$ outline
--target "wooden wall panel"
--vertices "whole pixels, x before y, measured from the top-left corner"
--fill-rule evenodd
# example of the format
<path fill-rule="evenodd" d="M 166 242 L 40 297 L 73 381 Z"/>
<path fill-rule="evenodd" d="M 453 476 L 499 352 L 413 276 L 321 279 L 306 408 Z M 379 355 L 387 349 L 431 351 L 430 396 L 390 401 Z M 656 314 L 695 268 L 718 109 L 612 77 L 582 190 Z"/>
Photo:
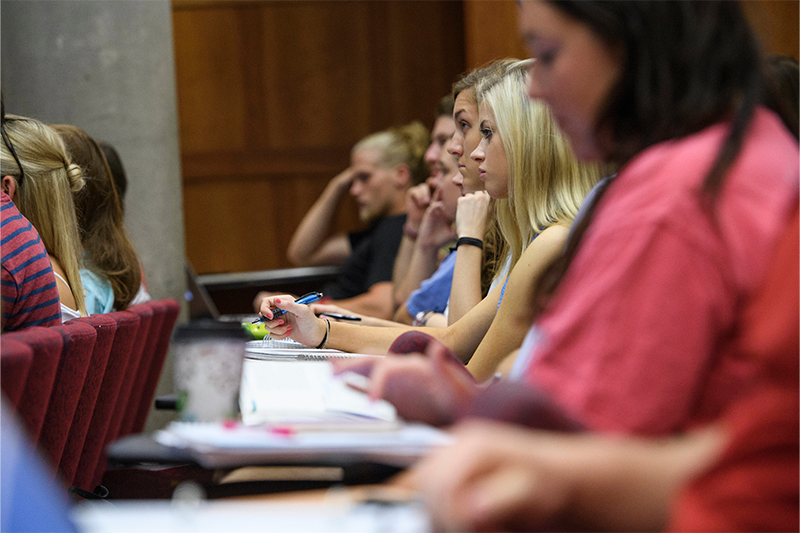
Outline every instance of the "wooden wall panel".
<path fill-rule="evenodd" d="M 772 54 L 787 55 L 798 59 L 798 48 L 800 47 L 798 39 L 798 29 L 800 22 L 800 4 L 795 0 L 759 0 L 742 2 L 743 8 L 749 20 L 760 39 L 765 50 Z"/>
<path fill-rule="evenodd" d="M 198 273 L 231 272 L 290 267 L 284 253 L 293 230 L 330 179 L 348 165 L 350 148 L 357 140 L 374 131 L 418 119 L 431 126 L 434 106 L 464 69 L 463 22 L 462 4 L 450 1 L 328 2 L 266 2 L 174 0 L 173 16 L 184 188 L 184 205 L 187 254 Z M 336 220 L 335 231 L 353 230 L 359 226 L 354 202 L 348 200 Z"/>
<path fill-rule="evenodd" d="M 530 57 L 519 35 L 517 23 L 518 5 L 514 0 L 464 0 L 465 45 L 466 63 L 468 68 L 475 68 L 486 64 L 493 60 L 509 57 L 515 57 L 521 59 Z"/>
<path fill-rule="evenodd" d="M 464 0 L 465 50 L 467 67 L 472 68 L 483 65 L 494 59 L 505 57 L 528 57 L 528 53 L 518 34 L 517 24 L 518 8 L 517 2 L 513 0 Z M 775 54 L 788 55 L 798 59 L 798 30 L 800 22 L 799 2 L 795 0 L 746 0 L 741 2 L 745 13 L 768 53 Z"/>

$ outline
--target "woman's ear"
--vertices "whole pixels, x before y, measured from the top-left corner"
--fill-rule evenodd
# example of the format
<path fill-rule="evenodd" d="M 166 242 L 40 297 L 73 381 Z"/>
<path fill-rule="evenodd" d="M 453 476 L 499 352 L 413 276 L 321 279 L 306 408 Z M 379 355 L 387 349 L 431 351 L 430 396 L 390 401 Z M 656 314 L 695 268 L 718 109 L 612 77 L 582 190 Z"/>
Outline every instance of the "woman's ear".
<path fill-rule="evenodd" d="M 2 178 L 2 190 L 13 200 L 16 189 L 16 181 L 14 177 L 7 175 Z"/>

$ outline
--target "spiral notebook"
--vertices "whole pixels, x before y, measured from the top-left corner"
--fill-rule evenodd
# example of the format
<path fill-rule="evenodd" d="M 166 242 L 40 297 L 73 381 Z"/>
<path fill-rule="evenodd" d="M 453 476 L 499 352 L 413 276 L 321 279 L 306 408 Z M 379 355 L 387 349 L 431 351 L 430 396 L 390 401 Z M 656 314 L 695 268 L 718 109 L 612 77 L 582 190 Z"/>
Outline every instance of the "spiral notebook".
<path fill-rule="evenodd" d="M 265 339 L 261 340 L 249 341 L 246 346 L 246 357 L 253 359 L 273 360 L 321 361 L 332 357 L 337 358 L 372 357 L 384 357 L 378 355 L 349 353 L 333 349 L 321 349 L 311 348 L 290 339 Z"/>

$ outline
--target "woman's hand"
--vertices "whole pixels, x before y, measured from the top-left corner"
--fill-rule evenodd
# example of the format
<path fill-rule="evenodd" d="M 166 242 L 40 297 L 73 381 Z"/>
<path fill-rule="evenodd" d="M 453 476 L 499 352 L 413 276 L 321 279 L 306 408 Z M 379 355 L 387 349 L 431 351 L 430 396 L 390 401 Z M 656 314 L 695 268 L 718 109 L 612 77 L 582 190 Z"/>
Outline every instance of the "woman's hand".
<path fill-rule="evenodd" d="M 420 421 L 435 425 L 447 425 L 452 423 L 459 413 L 460 407 L 466 405 L 479 390 L 478 386 L 469 373 L 459 363 L 448 357 L 444 346 L 431 343 L 425 354 L 416 354 L 399 356 L 391 355 L 381 359 L 369 358 L 349 361 L 333 360 L 335 374 L 339 374 L 348 371 L 353 371 L 370 377 L 369 387 L 366 392 L 371 399 L 385 399 L 394 405 L 400 417 L 407 420 Z"/>
<path fill-rule="evenodd" d="M 321 343 L 327 330 L 325 320 L 317 318 L 312 310 L 308 305 L 295 303 L 294 297 L 286 295 L 264 297 L 259 307 L 259 315 L 269 318 L 264 323 L 272 338 L 280 339 L 288 337 L 307 346 L 316 347 Z M 286 310 L 284 314 L 273 318 L 273 312 L 276 308 Z"/>
<path fill-rule="evenodd" d="M 425 182 L 407 189 L 405 201 L 407 216 L 406 223 L 411 230 L 418 232 L 425 212 L 431 201 L 431 191 L 429 186 Z"/>
<path fill-rule="evenodd" d="M 443 201 L 441 199 L 441 191 L 437 190 L 423 216 L 418 232 L 418 240 L 421 245 L 430 248 L 439 248 L 456 237 L 456 233 L 454 228 L 452 219 L 449 218 L 445 210 Z"/>
<path fill-rule="evenodd" d="M 480 239 L 484 239 L 490 212 L 490 196 L 484 191 L 478 191 L 476 192 L 467 194 L 458 199 L 458 206 L 456 216 L 456 230 L 459 237 L 470 237 Z"/>

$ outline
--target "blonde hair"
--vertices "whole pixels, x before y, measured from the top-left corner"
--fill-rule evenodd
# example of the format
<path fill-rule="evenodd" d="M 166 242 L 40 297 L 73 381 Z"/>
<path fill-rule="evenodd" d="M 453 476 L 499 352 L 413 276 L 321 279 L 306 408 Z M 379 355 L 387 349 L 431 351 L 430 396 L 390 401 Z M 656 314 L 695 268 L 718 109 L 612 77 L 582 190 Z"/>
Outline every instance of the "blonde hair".
<path fill-rule="evenodd" d="M 81 261 L 81 246 L 73 195 L 84 187 L 84 179 L 80 167 L 72 163 L 62 140 L 53 129 L 37 120 L 7 114 L 4 127 L 24 170 L 24 179 L 20 183 L 20 172 L 16 162 L 4 143 L 0 148 L 0 167 L 3 176 L 13 176 L 17 181 L 14 202 L 19 210 L 37 230 L 48 253 L 56 259 L 63 269 L 80 314 L 86 316 L 83 288 L 79 272 Z"/>
<path fill-rule="evenodd" d="M 426 127 L 417 120 L 404 126 L 389 129 L 369 135 L 358 142 L 352 149 L 351 153 L 366 149 L 376 149 L 380 151 L 379 163 L 383 168 L 394 169 L 400 165 L 407 165 L 414 185 L 421 183 L 428 177 L 428 170 L 423 158 L 430 143 L 429 133 Z"/>
<path fill-rule="evenodd" d="M 481 267 L 481 293 L 483 298 L 487 295 L 492 282 L 500 272 L 509 247 L 500 228 L 499 222 L 496 215 L 499 205 L 507 204 L 509 200 L 491 198 L 490 203 L 490 220 L 484 236 L 484 243 Z M 478 85 L 500 79 L 508 70 L 512 66 L 521 61 L 515 58 L 505 58 L 496 60 L 462 75 L 452 86 L 452 96 L 454 101 L 462 92 L 469 103 L 478 106 L 477 89 Z"/>
<path fill-rule="evenodd" d="M 526 94 L 530 67 L 533 60 L 528 59 L 511 64 L 502 76 L 486 79 L 479 84 L 476 91 L 479 105 L 485 105 L 491 108 L 495 116 L 496 130 L 506 154 L 508 173 L 508 201 L 496 203 L 496 213 L 501 231 L 509 246 L 506 254 L 513 266 L 533 239 L 546 228 L 555 224 L 571 224 L 584 198 L 601 176 L 601 165 L 577 162 L 567 138 L 559 129 L 547 105 L 542 101 L 529 99 Z"/>

